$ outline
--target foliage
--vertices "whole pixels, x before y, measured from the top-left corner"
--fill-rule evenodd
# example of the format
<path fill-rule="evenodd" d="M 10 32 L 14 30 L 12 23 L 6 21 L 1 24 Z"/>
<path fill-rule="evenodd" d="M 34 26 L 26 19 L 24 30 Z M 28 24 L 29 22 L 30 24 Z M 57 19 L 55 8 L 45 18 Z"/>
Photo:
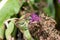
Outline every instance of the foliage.
<path fill-rule="evenodd" d="M 3 24 L 5 20 L 9 19 L 12 15 L 17 14 L 20 9 L 20 8 L 22 5 L 19 5 L 19 0 L 1 0 L 4 1 L 3 3 L 0 4 L 0 6 L 3 5 L 2 7 L 0 7 L 0 29 L 1 29 L 0 31 L 0 34 L 3 34 L 4 32 L 3 32 L 4 30 L 2 29 L 1 28 L 5 28 L 3 27 Z M 3 36 L 1 35 L 0 36 L 2 36 L 1 38 L 3 38 Z M 4 5 L 3 4 L 4 3 Z M 2 30 L 2 32 L 1 31 Z M 6 2 L 5 1 L 6 1 Z M 23 3 L 23 2 L 22 3 Z"/>
<path fill-rule="evenodd" d="M 19 2 L 18 0 L 7 0 L 7 1 L 0 10 L 0 26 L 1 28 L 5 20 L 9 18 L 14 14 L 18 13 L 20 7 Z"/>
<path fill-rule="evenodd" d="M 16 30 L 15 28 L 17 28 L 17 26 L 15 25 L 15 21 L 18 22 L 19 25 L 18 27 L 19 30 L 22 30 L 23 35 L 24 34 L 24 37 L 26 37 L 27 40 L 31 40 L 32 38 L 29 31 L 28 26 L 30 20 L 26 20 L 26 18 L 25 19 L 23 19 L 25 17 L 25 15 L 20 16 L 21 13 L 18 12 L 20 12 L 23 11 L 21 9 L 26 6 L 24 6 L 25 5 L 25 3 L 28 3 L 26 4 L 27 7 L 29 7 L 29 9 L 27 9 L 27 11 L 25 10 L 27 12 L 29 10 L 29 12 L 33 12 L 30 14 L 35 13 L 36 10 L 35 9 L 37 9 L 38 12 L 42 8 L 38 9 L 38 7 L 39 5 L 38 4 L 41 2 L 41 0 L 0 0 L 0 37 L 2 39 L 4 38 L 4 34 L 5 34 L 6 38 L 8 40 L 10 36 L 12 36 L 12 34 L 14 35 Z M 54 6 L 53 0 L 47 0 L 45 1 L 47 3 L 48 6 L 43 8 L 43 12 L 46 13 L 46 14 L 51 17 L 52 16 L 54 19 L 56 18 L 56 19 L 58 19 L 58 17 L 60 17 L 59 14 L 60 12 L 57 11 L 57 13 L 56 14 L 58 14 L 57 16 L 58 16 L 57 18 L 55 14 L 56 11 L 55 10 L 60 10 L 57 7 L 56 8 Z M 5 27 L 4 22 L 9 19 L 14 18 L 14 17 L 11 17 L 15 15 L 18 16 L 19 14 L 20 18 L 16 17 L 15 18 L 17 18 L 18 19 L 18 21 L 16 21 L 16 19 L 15 20 L 12 20 L 10 22 L 8 22 L 8 26 L 7 29 Z M 40 20 L 39 17 L 34 14 L 32 17 L 32 19 L 30 19 L 36 21 Z M 59 3 L 56 4 L 60 5 Z M 36 6 L 35 4 L 37 4 Z M 21 19 L 23 19 L 22 21 Z M 39 14 L 39 12 L 38 13 Z M 42 0 L 43 1 L 43 0 Z M 28 4 L 28 5 L 27 5 Z M 22 6 L 23 5 L 23 6 Z M 38 5 L 38 6 L 37 5 Z M 57 9 L 56 9 L 57 8 Z M 22 14 L 23 14 L 23 13 Z M 27 14 L 27 13 L 26 13 Z M 35 16 L 36 16 L 36 17 Z M 18 21 L 19 21 L 19 22 Z M 7 25 L 6 26 L 7 26 Z M 29 36 L 29 37 L 28 37 Z"/>
<path fill-rule="evenodd" d="M 14 29 L 14 20 L 12 20 L 8 25 L 6 30 L 5 35 L 7 39 L 8 40 L 12 33 Z"/>

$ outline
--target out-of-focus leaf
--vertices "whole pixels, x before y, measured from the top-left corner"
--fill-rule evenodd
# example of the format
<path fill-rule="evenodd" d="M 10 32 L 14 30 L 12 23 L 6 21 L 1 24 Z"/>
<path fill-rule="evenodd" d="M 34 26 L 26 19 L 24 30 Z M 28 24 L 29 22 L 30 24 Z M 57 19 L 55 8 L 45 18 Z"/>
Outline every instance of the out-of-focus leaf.
<path fill-rule="evenodd" d="M 36 3 L 41 1 L 39 0 L 35 0 Z"/>
<path fill-rule="evenodd" d="M 53 0 L 47 0 L 48 4 L 52 4 L 53 2 Z"/>
<path fill-rule="evenodd" d="M 53 18 L 55 18 L 55 13 L 51 13 L 50 9 L 48 8 L 43 8 L 44 12 L 49 16 Z M 54 12 L 55 12 L 55 11 L 54 10 Z"/>
<path fill-rule="evenodd" d="M 30 3 L 33 4 L 34 4 L 34 1 L 36 0 L 30 0 Z"/>
<path fill-rule="evenodd" d="M 21 2 L 19 0 L 3 0 L 0 2 L 0 29 L 1 29 L 0 31 L 1 33 L 0 34 L 2 34 L 2 35 L 0 35 L 0 38 L 3 38 L 4 30 L 2 29 L 1 28 L 5 28 L 3 26 L 4 25 L 3 23 L 4 23 L 4 21 L 11 17 L 13 14 L 17 14 L 20 9 L 21 6 L 21 7 L 24 1 L 24 0 L 22 0 L 23 2 Z M 1 31 L 2 30 L 2 32 Z M 20 3 L 19 3 L 20 2 Z M 21 4 L 20 4 L 21 3 Z"/>
<path fill-rule="evenodd" d="M 6 38 L 7 38 L 8 40 L 11 35 L 14 29 L 14 21 L 11 21 L 8 25 L 8 26 L 5 33 Z"/>
<path fill-rule="evenodd" d="M 11 18 L 9 17 L 16 13 L 18 13 L 18 12 L 20 8 L 19 1 L 17 0 L 7 0 L 7 1 L 0 10 L 0 28 L 2 26 L 4 21 L 9 18 Z"/>
<path fill-rule="evenodd" d="M 4 21 L 9 18 L 14 14 L 17 14 L 20 9 L 20 8 L 22 5 L 24 1 L 24 0 L 22 0 L 23 2 L 20 3 L 22 4 L 18 3 L 21 1 L 17 0 L 6 0 L 8 1 L 4 0 L 5 1 L 7 2 L 1 7 L 0 8 L 0 28 L 2 26 Z"/>
<path fill-rule="evenodd" d="M 0 0 L 1 3 L 2 0 Z"/>
<path fill-rule="evenodd" d="M 48 7 L 53 18 L 55 18 L 55 10 L 53 0 L 47 0 L 48 6 Z"/>
<path fill-rule="evenodd" d="M 50 12 L 49 8 L 44 7 L 46 8 L 43 9 L 45 13 L 49 16 L 51 16 L 51 12 Z"/>

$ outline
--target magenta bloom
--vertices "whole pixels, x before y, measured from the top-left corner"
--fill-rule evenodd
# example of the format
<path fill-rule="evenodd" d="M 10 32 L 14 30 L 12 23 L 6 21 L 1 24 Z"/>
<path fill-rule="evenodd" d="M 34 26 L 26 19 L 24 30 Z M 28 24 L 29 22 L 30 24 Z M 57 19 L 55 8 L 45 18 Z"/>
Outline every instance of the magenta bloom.
<path fill-rule="evenodd" d="M 31 20 L 30 21 L 32 22 L 41 20 L 40 19 L 40 18 L 37 14 L 33 13 L 32 15 L 31 13 Z"/>
<path fill-rule="evenodd" d="M 60 0 L 58 0 L 58 3 L 60 3 Z"/>

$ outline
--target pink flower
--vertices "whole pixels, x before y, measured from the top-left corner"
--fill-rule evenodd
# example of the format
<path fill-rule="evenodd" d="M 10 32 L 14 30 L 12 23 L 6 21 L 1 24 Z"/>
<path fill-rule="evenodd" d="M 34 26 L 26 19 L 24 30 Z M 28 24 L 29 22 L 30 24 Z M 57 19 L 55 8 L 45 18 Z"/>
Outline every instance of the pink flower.
<path fill-rule="evenodd" d="M 32 22 L 41 20 L 40 19 L 40 18 L 37 14 L 33 13 L 32 15 L 31 13 L 31 20 L 30 21 Z"/>
<path fill-rule="evenodd" d="M 60 3 L 60 0 L 58 0 L 58 3 Z"/>

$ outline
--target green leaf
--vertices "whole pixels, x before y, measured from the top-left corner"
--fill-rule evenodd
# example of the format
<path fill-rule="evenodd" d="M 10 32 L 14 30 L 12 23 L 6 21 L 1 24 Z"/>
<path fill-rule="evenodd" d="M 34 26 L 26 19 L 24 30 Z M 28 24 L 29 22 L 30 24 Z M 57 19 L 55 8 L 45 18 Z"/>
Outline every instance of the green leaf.
<path fill-rule="evenodd" d="M 29 30 L 25 30 L 27 31 L 24 31 L 24 35 L 27 40 L 32 40 L 32 38 L 30 34 Z"/>
<path fill-rule="evenodd" d="M 2 0 L 0 0 L 1 3 Z"/>
<path fill-rule="evenodd" d="M 20 9 L 20 8 L 22 5 L 24 1 L 24 0 L 20 3 L 22 4 L 18 3 L 21 1 L 17 0 L 6 0 L 8 1 L 4 0 L 5 1 L 7 2 L 1 7 L 0 8 L 0 28 L 2 26 L 4 21 L 12 16 L 12 15 L 17 14 Z"/>
<path fill-rule="evenodd" d="M 18 13 L 20 7 L 19 2 L 18 0 L 7 0 L 7 1 L 0 10 L 0 28 L 2 26 L 4 21 L 9 18 L 11 17 L 9 16 L 13 16 L 11 15 Z"/>
<path fill-rule="evenodd" d="M 43 7 L 44 12 L 49 16 L 51 16 L 51 12 L 50 12 L 49 8 L 45 7 L 44 9 Z"/>
<path fill-rule="evenodd" d="M 53 8 L 53 12 L 51 11 L 49 7 L 45 7 L 44 9 L 43 7 L 44 12 L 49 16 L 53 18 L 55 18 L 55 12 Z"/>
<path fill-rule="evenodd" d="M 6 38 L 8 39 L 11 35 L 14 29 L 14 21 L 11 21 L 8 25 L 8 26 L 5 33 Z"/>
<path fill-rule="evenodd" d="M 3 24 L 5 20 L 9 19 L 12 15 L 17 14 L 20 9 L 20 7 L 21 7 L 24 1 L 24 0 L 23 1 L 23 2 L 22 1 L 20 5 L 19 1 L 20 2 L 19 0 L 2 0 L 0 3 L 0 34 L 4 34 L 4 29 L 1 28 L 5 28 L 2 26 L 5 24 Z M 0 38 L 3 38 L 3 35 L 0 35 Z M 2 29 L 2 33 L 1 31 Z M 1 6 L 2 5 L 4 6 Z"/>
<path fill-rule="evenodd" d="M 9 17 L 16 13 L 18 13 L 20 7 L 19 2 L 18 0 L 2 0 L 0 3 L 0 38 L 3 39 L 4 35 L 4 26 L 3 28 L 4 24 L 3 24 L 6 19 L 11 18 Z"/>
<path fill-rule="evenodd" d="M 50 11 L 53 18 L 55 18 L 55 10 L 53 0 L 47 0 L 48 4 L 48 7 Z"/>

